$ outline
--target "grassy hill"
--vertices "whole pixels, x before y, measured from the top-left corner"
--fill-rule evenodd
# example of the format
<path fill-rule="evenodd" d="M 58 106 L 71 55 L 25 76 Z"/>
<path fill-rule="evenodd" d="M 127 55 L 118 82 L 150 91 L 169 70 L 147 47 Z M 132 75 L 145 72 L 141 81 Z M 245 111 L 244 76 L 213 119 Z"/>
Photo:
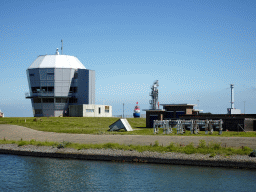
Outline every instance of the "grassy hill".
<path fill-rule="evenodd" d="M 153 128 L 146 128 L 146 118 L 126 118 L 132 127 L 134 131 L 130 132 L 125 132 L 124 130 L 112 132 L 108 131 L 110 125 L 120 118 L 110 117 L 111 118 L 105 117 L 43 117 L 37 118 L 33 117 L 19 118 L 10 118 L 4 117 L 6 118 L 0 118 L 0 124 L 10 124 L 22 126 L 30 128 L 35 130 L 51 132 L 67 133 L 88 134 L 110 134 L 133 135 L 153 135 Z M 200 131 L 199 134 L 192 136 L 213 136 L 236 137 L 256 137 L 256 132 L 224 132 L 219 136 L 217 131 L 210 135 L 205 135 L 205 131 Z M 173 133 L 167 136 L 177 136 L 175 129 L 173 129 Z M 190 131 L 185 132 L 187 133 L 179 136 L 191 136 Z M 162 135 L 162 129 L 160 129 L 160 135 Z"/>

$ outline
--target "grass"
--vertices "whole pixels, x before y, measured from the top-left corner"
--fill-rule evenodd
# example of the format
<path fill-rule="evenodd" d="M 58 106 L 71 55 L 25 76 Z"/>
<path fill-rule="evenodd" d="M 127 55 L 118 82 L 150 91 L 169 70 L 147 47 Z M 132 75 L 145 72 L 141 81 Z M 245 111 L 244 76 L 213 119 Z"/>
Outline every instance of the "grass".
<path fill-rule="evenodd" d="M 114 149 L 134 151 L 142 152 L 145 151 L 159 152 L 163 153 L 170 152 L 176 152 L 188 154 L 197 154 L 195 153 L 204 154 L 210 154 L 209 157 L 213 157 L 218 154 L 223 156 L 236 155 L 249 155 L 253 150 L 248 147 L 235 148 L 227 147 L 221 147 L 221 143 L 209 143 L 208 146 L 204 140 L 200 140 L 199 145 L 195 147 L 192 142 L 185 146 L 179 144 L 171 143 L 167 146 L 161 146 L 158 141 L 148 146 L 142 145 L 126 145 L 114 143 L 98 144 L 82 144 L 66 142 L 64 141 L 60 143 L 56 142 L 52 142 L 46 141 L 44 142 L 32 140 L 28 141 L 24 141 L 21 139 L 20 141 L 4 140 L 0 140 L 0 144 L 16 144 L 19 146 L 31 145 L 42 146 L 51 146 L 59 148 L 73 148 L 78 150 L 85 149 Z"/>
<path fill-rule="evenodd" d="M 0 124 L 9 124 L 22 126 L 30 128 L 35 130 L 51 132 L 66 133 L 89 134 L 102 134 L 111 135 L 115 134 L 122 135 L 153 135 L 153 128 L 146 128 L 146 118 L 127 118 L 127 119 L 134 131 L 130 132 L 127 132 L 123 130 L 113 132 L 109 132 L 109 126 L 120 118 L 109 117 L 111 118 L 106 117 L 102 118 L 103 117 L 46 117 L 36 118 L 32 117 L 20 118 L 10 118 L 6 117 L 4 118 L 0 118 Z M 216 131 L 211 135 L 209 134 L 205 135 L 205 131 L 200 131 L 199 134 L 193 136 L 210 136 L 233 137 L 256 137 L 256 132 L 233 132 L 231 131 L 227 132 L 223 131 L 222 135 L 218 135 L 218 132 Z M 173 133 L 165 136 L 191 136 L 190 131 L 186 131 L 186 133 L 182 135 L 176 135 L 176 129 L 173 129 Z M 163 135 L 163 130 L 161 129 L 158 135 Z"/>

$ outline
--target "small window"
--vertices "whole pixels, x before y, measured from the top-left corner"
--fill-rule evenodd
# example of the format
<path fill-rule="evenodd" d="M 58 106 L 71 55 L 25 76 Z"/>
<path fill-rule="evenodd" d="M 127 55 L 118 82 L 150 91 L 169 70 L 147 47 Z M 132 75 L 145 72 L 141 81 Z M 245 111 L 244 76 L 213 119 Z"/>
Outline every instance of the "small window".
<path fill-rule="evenodd" d="M 94 112 L 94 109 L 86 109 L 86 112 Z"/>
<path fill-rule="evenodd" d="M 45 93 L 47 92 L 47 87 L 42 87 L 42 92 Z"/>
<path fill-rule="evenodd" d="M 54 75 L 54 73 L 47 73 L 47 75 Z"/>
<path fill-rule="evenodd" d="M 77 93 L 77 87 L 70 87 L 69 93 Z"/>
<path fill-rule="evenodd" d="M 105 113 L 109 113 L 109 106 L 105 106 Z"/>
<path fill-rule="evenodd" d="M 70 98 L 69 101 L 69 103 L 77 103 L 77 98 Z"/>
<path fill-rule="evenodd" d="M 74 79 L 78 79 L 78 72 L 75 72 L 74 77 Z"/>
<path fill-rule="evenodd" d="M 33 98 L 34 103 L 41 103 L 41 98 Z"/>
<path fill-rule="evenodd" d="M 99 106 L 99 114 L 101 114 L 101 108 Z"/>
<path fill-rule="evenodd" d="M 68 101 L 68 99 L 64 98 L 62 98 L 61 101 L 61 103 L 67 103 Z"/>
<path fill-rule="evenodd" d="M 56 98 L 55 101 L 57 103 L 67 103 L 67 99 L 65 98 Z"/>
<path fill-rule="evenodd" d="M 61 103 L 61 98 L 57 98 L 55 99 L 56 103 Z"/>
<path fill-rule="evenodd" d="M 54 87 L 48 87 L 48 92 L 53 92 L 54 91 Z"/>
<path fill-rule="evenodd" d="M 43 103 L 54 103 L 54 98 L 43 98 Z"/>
<path fill-rule="evenodd" d="M 35 114 L 42 114 L 42 109 L 35 109 Z"/>
<path fill-rule="evenodd" d="M 33 74 L 29 74 L 30 77 L 33 77 L 35 75 Z"/>
<path fill-rule="evenodd" d="M 40 87 L 32 87 L 32 92 L 35 93 L 40 93 Z"/>

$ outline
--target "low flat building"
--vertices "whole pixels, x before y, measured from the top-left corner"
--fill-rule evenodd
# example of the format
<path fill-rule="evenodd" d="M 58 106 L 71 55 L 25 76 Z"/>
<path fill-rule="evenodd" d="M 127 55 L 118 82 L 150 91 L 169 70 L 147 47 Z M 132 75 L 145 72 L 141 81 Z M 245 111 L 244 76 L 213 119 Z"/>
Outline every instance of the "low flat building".
<path fill-rule="evenodd" d="M 84 104 L 80 105 L 70 105 L 69 108 L 69 116 L 72 117 L 112 117 L 112 106 L 108 105 L 101 105 L 87 104 Z"/>
<path fill-rule="evenodd" d="M 182 115 L 197 115 L 199 111 L 203 111 L 201 110 L 196 110 L 192 108 L 196 105 L 192 104 L 159 104 L 163 106 L 163 109 L 157 109 L 155 110 L 151 109 L 145 110 L 146 112 L 146 127 L 153 127 L 153 121 L 156 120 L 163 120 L 178 119 Z"/>
<path fill-rule="evenodd" d="M 198 115 L 184 115 L 180 116 L 180 119 L 188 120 L 193 119 L 206 120 L 204 119 L 213 120 L 217 120 L 222 119 L 223 121 L 223 126 L 222 124 L 223 131 L 228 131 L 226 130 L 233 131 L 256 131 L 256 114 L 212 114 L 200 114 Z"/>

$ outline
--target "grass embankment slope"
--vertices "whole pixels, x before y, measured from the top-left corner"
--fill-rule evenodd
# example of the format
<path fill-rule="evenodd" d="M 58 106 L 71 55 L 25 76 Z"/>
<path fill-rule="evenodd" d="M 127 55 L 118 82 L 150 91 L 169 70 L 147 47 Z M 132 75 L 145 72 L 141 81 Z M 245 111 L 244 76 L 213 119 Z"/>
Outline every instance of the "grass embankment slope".
<path fill-rule="evenodd" d="M 46 117 L 36 118 L 32 117 L 20 118 L 4 118 L 0 118 L 0 124 L 9 124 L 22 126 L 30 128 L 35 130 L 42 131 L 51 132 L 66 133 L 89 134 L 106 134 L 111 135 L 115 134 L 126 135 L 154 135 L 152 128 L 146 128 L 146 118 L 126 118 L 132 127 L 134 131 L 130 132 L 121 131 L 109 132 L 109 126 L 120 118 L 113 117 L 109 118 L 105 117 L 104 118 L 98 117 Z M 199 134 L 192 136 L 210 136 L 233 137 L 256 137 L 256 132 L 224 132 L 219 136 L 217 131 L 212 134 L 213 135 L 208 134 L 206 135 L 204 131 L 200 131 Z M 173 129 L 173 133 L 165 136 L 191 136 L 190 131 L 186 131 L 186 133 L 182 135 L 177 135 L 175 129 Z M 160 133 L 157 135 L 162 135 L 162 129 L 160 129 Z"/>
<path fill-rule="evenodd" d="M 153 145 L 145 146 L 144 144 L 143 146 L 139 145 L 124 145 L 115 143 L 97 144 L 82 144 L 66 142 L 64 141 L 60 143 L 56 142 L 50 142 L 46 141 L 42 142 L 33 140 L 29 141 L 23 141 L 22 139 L 19 141 L 12 141 L 4 139 L 5 140 L 0 140 L 0 144 L 16 144 L 19 146 L 31 145 L 42 146 L 50 146 L 60 148 L 74 148 L 78 150 L 85 149 L 110 149 L 127 150 L 131 151 L 132 150 L 140 152 L 147 151 L 158 152 L 162 153 L 171 152 L 175 152 L 189 154 L 193 154 L 197 153 L 204 154 L 209 154 L 211 158 L 218 154 L 219 155 L 227 156 L 232 155 L 249 155 L 252 151 L 252 149 L 248 147 L 235 148 L 229 147 L 221 147 L 221 143 L 210 143 L 207 145 L 205 141 L 201 139 L 198 146 L 196 148 L 192 143 L 185 146 L 177 144 L 171 143 L 167 146 L 161 146 L 157 140 Z"/>

